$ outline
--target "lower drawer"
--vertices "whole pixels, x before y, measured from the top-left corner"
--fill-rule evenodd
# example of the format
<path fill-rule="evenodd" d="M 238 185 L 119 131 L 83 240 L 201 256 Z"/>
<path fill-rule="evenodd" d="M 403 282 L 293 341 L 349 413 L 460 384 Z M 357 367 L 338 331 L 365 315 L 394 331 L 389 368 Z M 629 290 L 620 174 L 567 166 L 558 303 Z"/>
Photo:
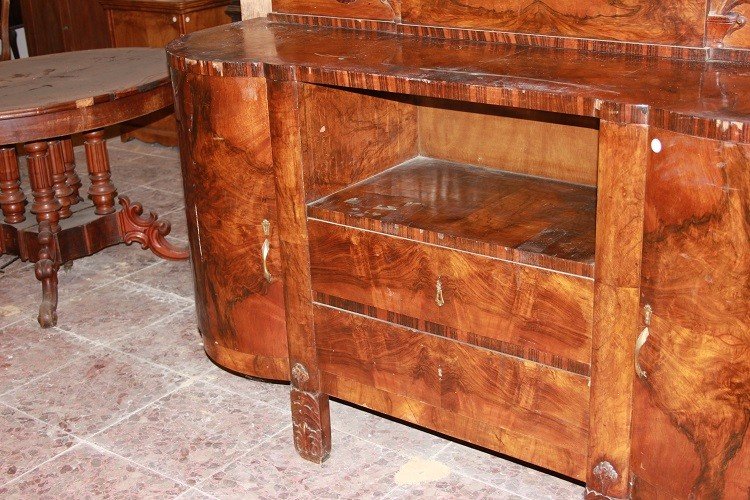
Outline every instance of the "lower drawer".
<path fill-rule="evenodd" d="M 318 357 L 327 393 L 415 423 L 519 458 L 579 479 L 584 479 L 588 430 L 589 378 L 444 338 L 322 305 L 314 307 Z"/>
<path fill-rule="evenodd" d="M 429 333 L 440 335 L 583 375 L 589 375 L 593 310 L 593 283 L 591 279 L 514 263 L 470 253 L 310 219 L 309 227 L 312 285 L 318 302 L 386 320 Z"/>

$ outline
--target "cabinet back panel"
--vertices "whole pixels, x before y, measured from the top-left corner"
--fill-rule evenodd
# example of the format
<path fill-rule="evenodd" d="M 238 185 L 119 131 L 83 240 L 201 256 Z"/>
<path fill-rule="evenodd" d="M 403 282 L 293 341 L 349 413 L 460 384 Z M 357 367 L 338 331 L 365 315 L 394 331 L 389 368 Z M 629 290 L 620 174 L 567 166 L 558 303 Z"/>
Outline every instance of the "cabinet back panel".
<path fill-rule="evenodd" d="M 479 29 L 488 29 L 526 33 L 638 42 L 695 46 L 702 45 L 705 28 L 706 0 L 626 0 L 615 2 L 608 0 L 579 1 L 575 0 L 447 0 L 439 2 L 435 0 L 402 0 L 402 18 L 404 23 L 413 24 Z"/>
<path fill-rule="evenodd" d="M 534 113 L 516 113 L 512 116 L 504 116 L 497 107 L 454 102 L 455 106 L 420 106 L 419 114 L 420 151 L 422 155 L 459 162 L 466 163 L 580 184 L 595 186 L 597 174 L 598 130 L 591 127 L 596 120 L 589 120 L 586 127 L 571 123 L 554 123 L 548 114 Z M 564 115 L 554 115 L 560 118 L 568 118 Z"/>

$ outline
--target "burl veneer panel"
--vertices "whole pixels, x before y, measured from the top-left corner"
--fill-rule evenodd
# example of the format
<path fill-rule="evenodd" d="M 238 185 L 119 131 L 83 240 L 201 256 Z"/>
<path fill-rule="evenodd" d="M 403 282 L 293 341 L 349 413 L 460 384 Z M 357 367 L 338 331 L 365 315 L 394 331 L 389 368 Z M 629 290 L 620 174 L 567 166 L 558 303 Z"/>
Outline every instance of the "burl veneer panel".
<path fill-rule="evenodd" d="M 283 291 L 279 252 L 265 80 L 258 78 L 217 78 L 175 74 L 173 76 L 179 96 L 178 114 L 180 123 L 182 165 L 196 289 L 196 303 L 200 328 L 207 354 L 219 364 L 235 371 L 262 378 L 288 379 L 288 371 Z M 270 247 L 268 265 L 272 280 L 269 284 L 264 278 L 261 250 L 265 238 L 263 220 L 270 221 Z"/>
<path fill-rule="evenodd" d="M 750 248 L 750 146 L 718 142 L 656 130 L 652 134 L 663 143 L 663 152 L 653 155 L 648 175 L 643 263 L 642 303 L 654 309 L 648 337 L 637 359 L 646 376 L 637 380 L 633 425 L 633 462 L 638 498 L 652 498 L 654 490 L 665 496 L 681 498 L 746 498 L 750 492 Z"/>
<path fill-rule="evenodd" d="M 322 197 L 381 172 L 410 158 L 417 154 L 417 109 L 413 104 L 375 94 L 311 85 L 301 85 L 300 105 L 302 150 L 305 173 L 305 194 L 308 202 Z"/>
<path fill-rule="evenodd" d="M 596 204 L 596 190 L 590 187 L 552 181 L 424 157 L 418 157 L 309 205 L 308 214 L 316 218 L 465 250 L 514 261 L 584 276 L 593 275 Z"/>
<path fill-rule="evenodd" d="M 675 45 L 701 46 L 705 29 L 706 0 L 623 0 L 615 2 L 608 0 L 579 1 L 575 0 L 447 0 L 440 2 L 433 0 L 402 0 L 402 22 L 414 24 L 498 30 L 516 32 Z"/>
<path fill-rule="evenodd" d="M 553 115 L 520 110 L 438 100 L 428 100 L 419 110 L 420 153 L 426 156 L 496 168 L 509 171 L 587 185 L 596 185 L 597 171 L 598 134 L 596 120 L 588 120 L 567 115 Z"/>
<path fill-rule="evenodd" d="M 429 407 L 430 411 L 458 417 L 442 425 L 434 419 L 424 419 L 419 415 L 396 415 L 453 435 L 460 435 L 465 422 L 478 421 L 491 422 L 496 439 L 491 448 L 580 479 L 584 470 L 588 420 L 588 378 L 439 337 L 325 306 L 315 306 L 315 321 L 321 370 L 337 379 L 350 381 L 399 397 L 419 402 L 417 406 Z M 356 403 L 369 403 L 350 393 L 346 398 Z"/>
<path fill-rule="evenodd" d="M 275 12 L 351 18 L 359 18 L 391 21 L 398 18 L 398 0 L 273 0 L 272 5 Z"/>
<path fill-rule="evenodd" d="M 474 254 L 311 220 L 309 224 L 312 283 L 314 292 L 325 294 L 329 304 L 364 314 L 381 316 L 385 319 L 409 327 L 550 365 L 588 376 L 591 353 L 591 335 L 593 308 L 593 280 L 511 263 Z M 437 303 L 437 283 L 440 279 L 442 306 Z"/>

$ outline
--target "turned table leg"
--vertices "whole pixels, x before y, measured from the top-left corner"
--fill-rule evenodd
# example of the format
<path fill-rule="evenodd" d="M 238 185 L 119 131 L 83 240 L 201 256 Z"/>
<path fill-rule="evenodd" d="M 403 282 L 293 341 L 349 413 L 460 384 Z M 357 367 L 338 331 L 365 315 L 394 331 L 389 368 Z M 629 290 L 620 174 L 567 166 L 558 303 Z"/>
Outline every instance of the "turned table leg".
<path fill-rule="evenodd" d="M 61 206 L 59 213 L 62 219 L 72 216 L 71 207 L 74 203 L 74 191 L 67 183 L 66 165 L 64 159 L 62 142 L 59 140 L 52 140 L 47 142 L 51 164 L 53 188 L 55 195 L 60 202 Z M 77 202 L 77 194 L 75 199 Z"/>
<path fill-rule="evenodd" d="M 37 142 L 24 145 L 28 156 L 28 167 L 33 199 L 31 210 L 36 216 L 39 226 L 38 240 L 40 247 L 37 261 L 35 265 L 35 273 L 38 280 L 42 283 L 43 297 L 38 318 L 39 324 L 43 327 L 50 327 L 55 325 L 57 321 L 57 306 L 58 296 L 57 291 L 59 262 L 55 235 L 60 229 L 59 224 L 61 204 L 55 195 L 52 178 L 52 165 L 47 142 Z"/>
<path fill-rule="evenodd" d="M 25 218 L 26 197 L 20 187 L 20 176 L 15 147 L 10 146 L 0 148 L 0 204 L 4 217 L 5 222 L 12 224 L 23 222 Z"/>
<path fill-rule="evenodd" d="M 115 213 L 115 208 L 114 199 L 117 194 L 116 189 L 111 180 L 110 164 L 106 144 L 104 137 L 104 130 L 100 129 L 83 134 L 89 175 L 91 181 L 91 185 L 88 190 L 89 197 L 92 201 L 95 207 L 95 214 L 100 215 Z"/>
<path fill-rule="evenodd" d="M 66 181 L 67 185 L 74 191 L 71 198 L 73 206 L 74 205 L 84 200 L 79 193 L 82 186 L 81 180 L 77 174 L 75 169 L 76 165 L 75 160 L 75 156 L 72 141 L 69 137 L 68 139 L 62 139 L 62 148 L 63 158 L 65 165 Z"/>

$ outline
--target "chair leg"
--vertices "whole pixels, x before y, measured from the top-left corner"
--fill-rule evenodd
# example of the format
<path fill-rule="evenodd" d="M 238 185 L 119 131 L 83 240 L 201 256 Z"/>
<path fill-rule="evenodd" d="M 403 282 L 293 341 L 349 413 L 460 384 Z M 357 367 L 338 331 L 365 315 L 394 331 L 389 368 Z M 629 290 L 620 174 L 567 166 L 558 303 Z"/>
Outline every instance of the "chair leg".
<path fill-rule="evenodd" d="M 8 147 L 0 147 L 0 207 L 3 213 L 5 222 L 11 224 L 19 223 L 25 221 L 25 207 L 27 203 L 25 195 L 20 188 L 20 176 L 18 162 L 15 147 L 10 146 Z"/>

